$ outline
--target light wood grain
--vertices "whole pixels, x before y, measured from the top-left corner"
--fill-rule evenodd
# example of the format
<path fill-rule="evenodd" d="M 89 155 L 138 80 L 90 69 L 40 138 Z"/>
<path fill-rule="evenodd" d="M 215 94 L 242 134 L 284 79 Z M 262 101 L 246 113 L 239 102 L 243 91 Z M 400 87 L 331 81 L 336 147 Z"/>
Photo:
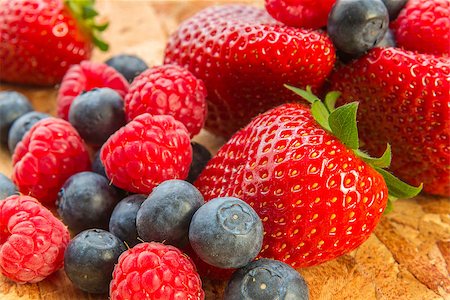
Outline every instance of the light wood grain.
<path fill-rule="evenodd" d="M 396 204 L 394 212 L 383 217 L 380 223 L 370 238 L 356 250 L 337 259 L 321 265 L 299 270 L 309 284 L 312 299 L 450 299 L 450 199 L 420 196 L 412 200 L 399 200 Z M 221 3 L 219 1 L 115 1 L 101 0 L 97 5 L 100 11 L 110 19 L 112 25 L 104 35 L 111 45 L 110 51 L 106 53 L 95 52 L 93 60 L 102 61 L 116 53 L 128 53 L 140 55 L 150 66 L 161 64 L 166 41 L 170 33 L 174 31 L 180 22 L 206 6 Z M 49 278 L 37 284 L 17 285 L 0 275 L 0 299 L 107 299 L 107 295 L 90 295 L 74 288 L 61 269 Z M 12 89 L 20 91 L 29 97 L 36 110 L 54 114 L 57 88 L 41 89 L 4 85 L 0 85 L 0 89 Z M 203 143 L 214 153 L 225 141 L 203 130 L 195 139 Z M 206 280 L 204 284 L 208 299 L 219 299 L 224 287 L 223 282 L 211 282 Z M 0 151 L 0 172 L 10 175 L 12 170 L 10 155 L 3 147 Z M 239 1 L 262 6 L 263 1 Z M 228 3 L 235 1 L 221 1 Z"/>

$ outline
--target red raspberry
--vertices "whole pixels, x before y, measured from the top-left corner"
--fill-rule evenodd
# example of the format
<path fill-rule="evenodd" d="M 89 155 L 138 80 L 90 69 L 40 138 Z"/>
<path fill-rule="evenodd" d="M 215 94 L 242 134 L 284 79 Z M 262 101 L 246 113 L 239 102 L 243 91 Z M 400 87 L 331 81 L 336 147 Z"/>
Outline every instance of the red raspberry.
<path fill-rule="evenodd" d="M 72 65 L 64 76 L 59 89 L 57 99 L 57 115 L 63 119 L 68 121 L 68 115 L 70 107 L 75 97 L 85 91 L 88 91 L 97 88 L 108 87 L 114 90 L 124 97 L 128 90 L 129 85 L 125 78 L 117 71 L 113 68 L 103 63 L 99 63 L 90 61 L 82 61 L 80 64 Z"/>
<path fill-rule="evenodd" d="M 265 0 L 265 5 L 266 9 L 270 15 L 279 21 L 287 25 L 297 27 L 302 27 L 316 29 L 326 26 L 328 19 L 328 15 L 332 7 L 336 0 L 323 0 L 319 1 L 315 0 Z"/>
<path fill-rule="evenodd" d="M 54 204 L 57 194 L 67 178 L 76 173 L 90 169 L 90 161 L 88 153 L 80 136 L 69 122 L 56 118 L 47 118 L 38 122 L 26 133 L 21 142 L 18 143 L 13 154 L 13 163 L 14 167 L 13 171 L 12 178 L 22 194 L 30 195 L 38 199 L 45 204 Z"/>
<path fill-rule="evenodd" d="M 0 202 L 0 267 L 2 274 L 10 279 L 19 283 L 34 283 L 42 280 L 63 266 L 64 253 L 70 238 L 69 232 L 62 222 L 55 217 L 49 210 L 44 207 L 34 198 L 27 196 L 23 196 L 13 195 Z"/>
<path fill-rule="evenodd" d="M 445 56 L 450 56 L 450 44 L 449 40 L 450 28 L 450 0 L 409 0 L 404 7 L 395 21 L 391 23 L 395 38 L 398 46 L 407 50 L 418 51 L 416 52 Z"/>
<path fill-rule="evenodd" d="M 105 167 L 106 174 L 113 184 L 123 189 L 136 193 L 149 194 L 156 185 L 168 179 L 183 179 L 187 177 L 192 159 L 192 149 L 189 134 L 185 126 L 171 116 L 165 115 L 152 116 L 146 113 L 137 117 L 116 132 L 106 141 L 101 150 L 100 157 Z"/>
<path fill-rule="evenodd" d="M 183 123 L 190 133 L 191 137 L 200 132 L 203 127 L 205 120 L 207 111 L 206 96 L 206 88 L 202 80 L 198 79 L 189 71 L 177 65 L 162 65 L 164 66 L 155 67 L 148 69 L 142 73 L 133 81 L 125 98 L 125 110 L 128 121 L 143 113 L 147 112 L 154 115 L 171 115 L 177 120 Z"/>
<path fill-rule="evenodd" d="M 113 271 L 113 278 L 110 285 L 110 296 L 111 300 L 129 299 L 179 299 L 185 300 L 204 299 L 204 294 L 200 277 L 196 271 L 194 265 L 189 257 L 176 248 L 172 246 L 154 242 L 148 243 L 141 243 L 123 253 Z"/>

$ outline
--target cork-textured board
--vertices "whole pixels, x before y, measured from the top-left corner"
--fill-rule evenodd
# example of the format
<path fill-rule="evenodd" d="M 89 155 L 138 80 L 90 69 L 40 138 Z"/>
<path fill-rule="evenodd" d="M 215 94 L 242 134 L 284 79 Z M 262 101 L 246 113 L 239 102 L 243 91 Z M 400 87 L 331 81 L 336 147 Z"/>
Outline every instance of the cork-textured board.
<path fill-rule="evenodd" d="M 354 251 L 335 260 L 317 266 L 298 270 L 309 284 L 311 299 L 427 299 L 450 299 L 450 199 L 422 195 L 411 200 L 397 200 L 394 212 L 384 216 L 372 236 L 362 245 Z M 110 50 L 106 53 L 95 52 L 92 60 L 103 61 L 114 54 L 123 53 L 138 54 L 151 66 L 162 64 L 163 52 L 168 37 L 176 28 L 180 22 L 206 6 L 220 4 L 220 1 L 157 1 L 97 0 L 98 10 L 110 20 L 111 24 L 104 37 L 110 44 Z M 0 275 L 0 299 L 107 299 L 108 295 L 91 295 L 78 290 L 70 282 L 62 269 L 45 280 L 37 284 L 18 285 Z M 36 110 L 54 114 L 57 89 L 29 88 L 0 84 L 0 90 L 12 89 L 23 93 L 29 97 Z M 225 141 L 203 131 L 194 139 L 204 144 L 214 153 Z M 220 299 L 225 283 L 221 282 L 212 282 L 205 280 L 204 285 L 208 299 Z M 10 154 L 6 148 L 0 148 L 0 172 L 10 176 L 12 169 Z M 262 1 L 239 1 L 250 5 L 263 6 Z M 222 1 L 223 4 L 236 1 Z"/>

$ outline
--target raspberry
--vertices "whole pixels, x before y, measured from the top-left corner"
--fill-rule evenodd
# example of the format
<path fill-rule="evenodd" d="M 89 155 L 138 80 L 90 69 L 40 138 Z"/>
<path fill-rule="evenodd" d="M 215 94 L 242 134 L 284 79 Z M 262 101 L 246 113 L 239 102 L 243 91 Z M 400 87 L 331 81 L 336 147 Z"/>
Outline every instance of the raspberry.
<path fill-rule="evenodd" d="M 450 24 L 449 20 L 450 12 L 450 2 L 447 0 L 410 0 L 400 12 L 396 20 L 391 24 L 398 46 L 407 50 L 416 51 L 420 53 L 424 53 L 433 54 L 439 56 L 450 56 L 450 45 L 449 41 L 450 35 Z"/>
<path fill-rule="evenodd" d="M 70 238 L 69 232 L 62 222 L 53 216 L 51 212 L 40 204 L 36 199 L 28 196 L 23 196 L 13 195 L 0 202 L 0 267 L 2 274 L 14 281 L 21 283 L 34 283 L 42 280 L 63 266 L 64 253 Z"/>
<path fill-rule="evenodd" d="M 187 70 L 177 65 L 162 65 L 164 66 L 154 67 L 145 71 L 134 80 L 125 98 L 125 110 L 128 120 L 130 120 L 143 113 L 147 112 L 154 115 L 171 115 L 177 120 L 183 123 L 190 133 L 191 137 L 200 132 L 203 127 L 205 120 L 207 111 L 206 96 L 207 92 L 203 81 L 197 78 Z"/>
<path fill-rule="evenodd" d="M 149 194 L 156 185 L 168 179 L 183 179 L 187 177 L 192 158 L 192 149 L 189 134 L 185 126 L 171 116 L 165 115 L 153 116 L 146 113 L 137 117 L 112 135 L 101 148 L 100 158 L 104 165 L 106 173 L 112 184 L 134 193 Z"/>
<path fill-rule="evenodd" d="M 38 199 L 45 204 L 54 204 L 58 192 L 66 180 L 73 174 L 90 169 L 90 159 L 82 140 L 70 123 L 61 119 L 51 117 L 42 120 L 38 122 L 26 133 L 21 142 L 18 143 L 12 158 L 14 167 L 13 171 L 12 178 L 22 194 L 30 195 Z"/>
<path fill-rule="evenodd" d="M 192 299 L 204 299 L 204 292 L 201 286 L 201 280 L 190 258 L 176 248 L 172 246 L 154 242 L 149 243 L 142 243 L 127 251 L 122 254 L 113 272 L 113 278 L 110 285 L 110 300 L 131 299 Z"/>
<path fill-rule="evenodd" d="M 82 61 L 80 64 L 71 66 L 63 78 L 58 92 L 57 101 L 57 115 L 63 119 L 68 120 L 69 109 L 74 99 L 83 92 L 92 90 L 94 88 L 108 87 L 115 90 L 122 98 L 127 93 L 129 84 L 121 74 L 113 68 L 103 63 L 99 63 L 90 61 Z"/>

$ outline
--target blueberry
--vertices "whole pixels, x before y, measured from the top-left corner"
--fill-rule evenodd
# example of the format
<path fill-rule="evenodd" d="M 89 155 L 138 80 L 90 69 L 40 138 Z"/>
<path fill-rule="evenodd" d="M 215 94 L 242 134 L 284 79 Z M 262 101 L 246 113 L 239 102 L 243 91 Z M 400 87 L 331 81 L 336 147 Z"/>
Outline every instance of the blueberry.
<path fill-rule="evenodd" d="M 91 228 L 99 228 L 107 230 L 111 214 L 115 206 L 120 199 L 115 188 L 109 184 L 109 180 L 102 176 L 92 172 L 81 172 L 70 177 L 64 184 L 58 195 L 57 204 L 57 211 L 63 221 L 73 232 L 77 233 L 83 230 Z"/>
<path fill-rule="evenodd" d="M 106 173 L 105 168 L 100 158 L 100 150 L 99 150 L 94 154 L 94 158 L 92 164 L 92 170 L 93 172 L 103 176 L 106 177 L 107 177 Z"/>
<path fill-rule="evenodd" d="M 388 11 L 390 21 L 391 21 L 395 20 L 403 7 L 404 7 L 408 0 L 382 0 L 386 7 Z"/>
<path fill-rule="evenodd" d="M 195 183 L 194 182 L 198 177 L 208 162 L 211 158 L 211 154 L 207 148 L 200 144 L 196 142 L 191 142 L 193 152 L 193 156 L 192 161 L 187 179 L 185 180 L 191 183 Z"/>
<path fill-rule="evenodd" d="M 84 140 L 89 144 L 98 146 L 103 144 L 109 137 L 112 134 L 126 123 L 125 118 L 124 105 L 123 100 L 117 92 L 109 88 L 97 88 L 84 93 L 75 98 L 69 110 L 69 121 L 76 129 Z"/>
<path fill-rule="evenodd" d="M 105 168 L 100 158 L 100 150 L 98 150 L 94 155 L 91 168 L 93 172 L 105 177 L 108 178 L 106 174 Z M 110 182 L 110 185 L 114 187 L 119 195 L 119 199 L 122 199 L 126 197 L 131 194 L 131 193 L 116 186 Z"/>
<path fill-rule="evenodd" d="M 121 54 L 112 57 L 105 62 L 108 65 L 115 69 L 125 77 L 127 81 L 131 83 L 134 79 L 138 75 L 148 68 L 147 64 L 140 58 L 134 55 Z"/>
<path fill-rule="evenodd" d="M 134 194 L 136 195 L 131 195 L 123 199 L 117 204 L 112 213 L 109 224 L 109 231 L 127 243 L 131 248 L 138 243 L 138 237 L 136 225 L 136 219 L 137 213 L 142 204 L 147 197 L 146 195 L 138 194 Z"/>
<path fill-rule="evenodd" d="M 238 268 L 244 266 L 255 258 L 261 249 L 263 238 L 263 228 L 261 220 L 253 208 L 243 201 L 237 198 L 231 197 L 214 198 L 205 204 L 197 210 L 192 219 L 189 230 L 189 240 L 193 249 L 200 258 L 209 264 L 221 268 Z"/>
<path fill-rule="evenodd" d="M 388 12 L 384 4 L 381 0 L 337 0 L 329 13 L 327 29 L 329 35 L 337 49 L 354 56 L 359 56 L 375 46 L 384 36 L 388 28 L 389 22 Z"/>
<path fill-rule="evenodd" d="M 65 272 L 71 281 L 77 288 L 90 293 L 107 293 L 109 289 L 109 285 L 112 278 L 112 273 L 115 265 L 121 253 L 125 251 L 126 247 L 122 241 L 111 233 L 100 229 L 89 229 L 80 233 L 69 242 L 64 255 L 64 268 Z"/>
<path fill-rule="evenodd" d="M 23 94 L 13 91 L 2 91 L 0 94 L 0 144 L 6 145 L 8 141 L 8 135 L 10 128 L 15 120 L 21 116 L 28 112 L 33 111 L 33 109 L 29 101 Z"/>
<path fill-rule="evenodd" d="M 309 299 L 309 294 L 308 287 L 301 275 L 295 269 L 284 263 L 276 260 L 266 259 L 260 259 L 251 263 L 235 272 L 229 282 L 224 294 L 224 300 L 247 300 L 251 299 L 266 300 L 278 299 L 281 300 L 293 299 L 300 300 L 305 300 Z"/>
<path fill-rule="evenodd" d="M 389 28 L 388 30 L 381 41 L 375 46 L 385 48 L 392 47 L 396 47 L 396 43 L 395 38 L 393 33 Z"/>
<path fill-rule="evenodd" d="M 31 128 L 35 124 L 42 119 L 50 117 L 49 114 L 33 111 L 25 114 L 20 117 L 16 120 L 14 122 L 11 127 L 9 131 L 8 138 L 8 147 L 11 153 L 13 153 L 17 144 L 21 141 L 24 136 Z"/>
<path fill-rule="evenodd" d="M 192 184 L 182 180 L 173 179 L 165 181 L 153 189 L 152 193 L 148 197 L 141 206 L 137 214 L 136 224 L 139 237 L 146 241 L 156 241 L 161 242 L 165 241 L 168 244 L 180 247 L 185 245 L 188 240 L 189 225 L 194 214 L 204 202 L 202 195 Z"/>
<path fill-rule="evenodd" d="M 19 194 L 17 187 L 14 184 L 8 177 L 1 173 L 0 174 L 0 200 L 2 200 L 12 195 Z"/>

